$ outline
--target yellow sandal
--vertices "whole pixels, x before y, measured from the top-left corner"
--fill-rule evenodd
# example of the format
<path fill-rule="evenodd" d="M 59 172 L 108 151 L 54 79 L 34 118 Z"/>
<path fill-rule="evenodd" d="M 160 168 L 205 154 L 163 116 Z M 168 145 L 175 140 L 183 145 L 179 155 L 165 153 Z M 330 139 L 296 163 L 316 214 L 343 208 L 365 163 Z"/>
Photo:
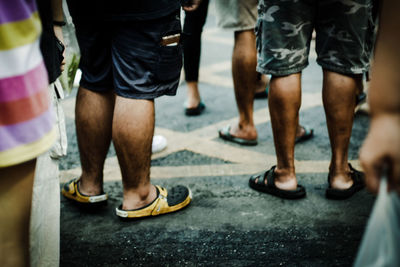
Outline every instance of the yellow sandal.
<path fill-rule="evenodd" d="M 157 193 L 158 195 L 156 199 L 148 205 L 144 207 L 138 209 L 132 210 L 123 210 L 121 205 L 116 208 L 116 215 L 122 218 L 128 219 L 132 219 L 153 216 L 174 212 L 184 208 L 191 202 L 192 198 L 192 194 L 189 188 L 182 186 L 176 186 L 171 189 L 169 193 L 166 189 L 160 186 L 156 185 Z"/>
<path fill-rule="evenodd" d="M 81 193 L 80 194 L 79 187 L 79 179 L 74 179 L 66 183 L 65 183 L 62 189 L 62 195 L 67 198 L 79 203 L 88 204 L 102 204 L 106 202 L 109 196 L 105 193 L 99 195 L 93 196 L 88 196 Z"/>

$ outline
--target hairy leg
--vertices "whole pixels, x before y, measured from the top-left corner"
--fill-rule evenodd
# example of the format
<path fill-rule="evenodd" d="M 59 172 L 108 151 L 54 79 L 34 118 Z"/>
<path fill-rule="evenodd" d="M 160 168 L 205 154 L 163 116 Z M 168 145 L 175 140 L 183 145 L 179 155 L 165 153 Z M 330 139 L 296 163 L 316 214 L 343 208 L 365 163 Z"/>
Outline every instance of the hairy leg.
<path fill-rule="evenodd" d="M 231 134 L 237 137 L 248 139 L 257 139 L 257 133 L 253 119 L 253 109 L 254 93 L 259 82 L 258 72 L 256 72 L 257 54 L 255 43 L 255 35 L 253 30 L 249 30 L 245 31 L 235 32 L 235 41 L 232 58 L 232 73 L 237 107 L 239 112 L 239 124 L 231 129 Z"/>
<path fill-rule="evenodd" d="M 113 140 L 116 150 L 121 170 L 123 183 L 123 204 L 122 208 L 128 210 L 142 207 L 153 201 L 156 197 L 156 188 L 150 184 L 150 179 L 151 148 L 154 131 L 154 101 L 150 100 L 144 100 L 130 99 L 117 96 L 115 104 L 113 124 Z"/>
<path fill-rule="evenodd" d="M 0 168 L 0 266 L 29 266 L 29 233 L 32 193 L 36 160 L 34 160 L 14 166 L 5 168 Z"/>
<path fill-rule="evenodd" d="M 344 189 L 349 188 L 353 182 L 351 179 L 349 174 L 350 170 L 348 166 L 348 148 L 352 131 L 356 94 L 362 87 L 362 76 L 360 75 L 352 77 L 324 70 L 323 91 L 323 100 L 332 152 L 332 156 L 331 160 L 329 173 L 331 181 L 331 185 L 333 188 Z"/>
<path fill-rule="evenodd" d="M 114 103 L 115 99 L 113 93 L 99 93 L 88 90 L 84 88 L 80 87 L 78 93 L 76 101 L 76 127 L 78 143 L 82 168 L 82 173 L 80 183 L 80 190 L 83 194 L 90 195 L 96 195 L 102 193 L 103 181 L 103 172 L 104 162 L 110 145 L 111 139 L 112 122 Z"/>
<path fill-rule="evenodd" d="M 301 103 L 301 73 L 298 73 L 287 76 L 279 77 L 272 77 L 270 82 L 269 101 L 269 108 L 274 139 L 277 161 L 277 166 L 275 170 L 277 187 L 286 190 L 291 190 L 296 189 L 297 185 L 294 162 L 294 153 L 295 139 L 298 126 L 299 116 L 298 114 Z"/>

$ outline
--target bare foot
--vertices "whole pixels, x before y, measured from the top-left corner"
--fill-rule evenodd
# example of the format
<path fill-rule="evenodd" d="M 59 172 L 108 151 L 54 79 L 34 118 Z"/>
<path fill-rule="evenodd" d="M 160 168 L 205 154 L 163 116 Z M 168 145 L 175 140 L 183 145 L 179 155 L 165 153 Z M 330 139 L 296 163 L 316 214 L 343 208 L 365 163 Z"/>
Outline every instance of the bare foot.
<path fill-rule="evenodd" d="M 80 193 L 87 196 L 94 196 L 102 194 L 103 190 L 102 187 L 103 187 L 102 183 L 97 184 L 93 183 L 90 183 L 85 179 L 80 178 L 77 185 Z"/>
<path fill-rule="evenodd" d="M 349 188 L 353 185 L 354 181 L 351 178 L 350 173 L 346 174 L 337 174 L 333 176 L 332 174 L 329 174 L 330 180 L 330 186 L 335 189 L 337 189 L 344 190 Z"/>
<path fill-rule="evenodd" d="M 281 170 L 276 167 L 274 171 L 275 183 L 275 185 L 278 189 L 290 191 L 288 190 L 296 190 L 298 185 L 297 182 L 296 175 L 295 177 L 294 171 L 290 172 L 285 170 Z M 264 181 L 266 185 L 267 183 L 267 179 L 265 179 Z M 256 179 L 256 184 L 258 181 L 258 179 Z"/>
<path fill-rule="evenodd" d="M 329 177 L 330 186 L 335 189 L 340 189 L 342 190 L 350 188 L 353 184 L 354 182 L 352 178 L 351 177 L 351 171 L 350 169 L 347 165 L 344 170 L 338 170 L 331 167 L 330 166 Z"/>
<path fill-rule="evenodd" d="M 235 125 L 230 127 L 230 133 L 232 136 L 247 140 L 256 140 L 257 138 L 257 131 L 255 127 L 253 126 L 248 125 L 248 126 Z"/>
<path fill-rule="evenodd" d="M 151 203 L 157 198 L 157 190 L 155 186 L 151 184 L 149 188 L 143 188 L 143 190 L 133 190 L 135 191 L 124 190 L 123 202 L 122 207 L 123 210 L 130 210 L 142 208 Z"/>

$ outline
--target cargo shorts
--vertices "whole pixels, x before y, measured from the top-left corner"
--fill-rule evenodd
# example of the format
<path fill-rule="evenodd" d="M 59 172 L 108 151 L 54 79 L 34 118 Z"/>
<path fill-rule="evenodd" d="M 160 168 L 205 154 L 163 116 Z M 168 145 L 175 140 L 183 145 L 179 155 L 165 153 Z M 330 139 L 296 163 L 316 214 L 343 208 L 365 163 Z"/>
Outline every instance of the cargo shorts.
<path fill-rule="evenodd" d="M 215 5 L 217 24 L 220 28 L 227 30 L 236 31 L 240 31 L 253 30 L 255 26 L 257 19 L 257 0 L 215 0 Z"/>
<path fill-rule="evenodd" d="M 258 18 L 255 30 L 257 38 L 257 46 L 258 56 L 257 71 L 261 73 L 270 74 L 277 76 L 284 76 L 300 72 L 308 65 L 308 58 L 313 29 L 316 31 L 316 44 L 317 62 L 323 69 L 347 75 L 361 74 L 368 71 L 373 47 L 376 22 L 372 0 L 260 0 L 258 6 Z"/>
<path fill-rule="evenodd" d="M 182 44 L 178 39 L 175 43 L 174 36 L 179 37 L 181 32 L 180 14 L 180 10 L 162 18 L 145 21 L 114 21 L 100 20 L 96 21 L 84 20 L 74 20 L 77 38 L 81 52 L 80 68 L 82 71 L 81 86 L 95 92 L 101 92 L 114 91 L 116 95 L 126 98 L 151 100 L 164 95 L 175 95 L 178 87 L 182 64 Z M 167 37 L 172 39 L 172 44 L 163 43 Z"/>

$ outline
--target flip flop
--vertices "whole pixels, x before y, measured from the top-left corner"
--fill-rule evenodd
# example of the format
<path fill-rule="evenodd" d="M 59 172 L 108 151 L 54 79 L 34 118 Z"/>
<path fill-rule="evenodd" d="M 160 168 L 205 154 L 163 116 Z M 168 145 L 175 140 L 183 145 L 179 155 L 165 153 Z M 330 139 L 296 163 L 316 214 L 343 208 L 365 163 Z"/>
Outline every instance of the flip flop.
<path fill-rule="evenodd" d="M 258 143 L 257 139 L 253 140 L 249 140 L 237 137 L 234 136 L 230 134 L 230 130 L 231 128 L 229 125 L 223 128 L 224 129 L 219 130 L 219 137 L 227 141 L 228 141 L 242 145 L 249 146 L 254 146 L 258 144 Z"/>
<path fill-rule="evenodd" d="M 93 196 L 89 196 L 81 193 L 79 190 L 79 179 L 77 178 L 71 180 L 63 185 L 62 190 L 62 195 L 67 198 L 77 203 L 89 205 L 87 206 L 97 206 L 106 203 L 108 199 L 108 194 L 104 193 L 97 195 Z"/>
<path fill-rule="evenodd" d="M 283 190 L 276 187 L 275 182 L 275 178 L 274 171 L 277 166 L 274 166 L 269 170 L 256 175 L 251 176 L 249 180 L 249 186 L 253 189 L 265 193 L 269 194 L 285 199 L 296 199 L 305 198 L 306 194 L 305 188 L 301 185 L 298 184 L 296 190 Z M 267 184 L 265 184 L 265 179 L 267 179 Z"/>
<path fill-rule="evenodd" d="M 189 205 L 192 199 L 192 194 L 189 188 L 182 186 L 176 186 L 172 188 L 169 193 L 165 188 L 160 186 L 156 185 L 157 192 L 157 196 L 155 200 L 149 204 L 144 207 L 138 209 L 130 210 L 123 210 L 121 205 L 116 208 L 116 215 L 123 219 L 134 219 L 159 215 L 174 212 L 180 210 Z"/>
<path fill-rule="evenodd" d="M 358 171 L 352 167 L 352 166 L 349 162 L 348 166 L 349 165 L 351 172 L 350 171 L 350 176 L 353 181 L 353 183 L 351 187 L 347 189 L 336 189 L 331 187 L 330 178 L 328 174 L 328 187 L 326 190 L 326 198 L 331 199 L 339 200 L 343 200 L 349 198 L 355 194 L 357 192 L 361 190 L 365 187 L 365 176 L 363 172 Z"/>
<path fill-rule="evenodd" d="M 295 144 L 303 142 L 313 137 L 315 135 L 313 134 L 314 130 L 313 129 L 306 126 L 301 126 L 304 130 L 304 134 L 302 136 L 296 137 L 295 142 Z"/>
<path fill-rule="evenodd" d="M 185 115 L 190 116 L 197 116 L 201 114 L 205 109 L 206 107 L 204 103 L 200 101 L 198 105 L 196 106 L 198 107 L 192 108 L 186 108 L 184 109 L 185 113 Z"/>

